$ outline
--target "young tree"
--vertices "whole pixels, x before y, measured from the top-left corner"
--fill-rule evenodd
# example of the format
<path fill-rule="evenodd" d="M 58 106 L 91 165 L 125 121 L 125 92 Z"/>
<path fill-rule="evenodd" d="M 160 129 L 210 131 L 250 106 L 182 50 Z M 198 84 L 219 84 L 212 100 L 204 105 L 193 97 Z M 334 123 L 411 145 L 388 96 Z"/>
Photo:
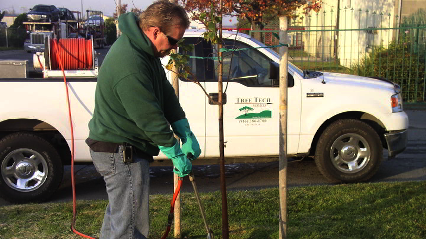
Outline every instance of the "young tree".
<path fill-rule="evenodd" d="M 287 37 L 288 22 L 288 18 L 294 15 L 296 10 L 302 7 L 305 11 L 314 10 L 319 10 L 321 0 L 179 0 L 187 11 L 193 13 L 192 19 L 202 22 L 205 26 L 207 31 L 204 34 L 204 38 L 218 45 L 217 50 L 222 48 L 221 29 L 222 15 L 227 15 L 236 16 L 247 20 L 251 23 L 261 23 L 264 16 L 278 16 L 280 21 L 280 42 L 282 46 L 280 50 L 281 59 L 280 66 L 280 153 L 279 162 L 280 188 L 280 213 L 279 234 L 280 238 L 286 238 L 287 224 L 287 204 L 286 200 L 287 196 L 287 160 L 286 156 L 287 114 L 287 65 L 288 57 L 286 41 Z M 221 61 L 221 52 L 219 52 L 219 130 L 219 140 L 221 156 L 221 180 L 222 202 L 222 238 L 226 239 L 229 238 L 229 230 L 227 214 L 226 185 L 224 190 L 223 188 L 222 176 L 224 180 L 224 157 L 222 153 L 224 147 L 223 130 L 222 79 L 222 74 L 223 64 Z"/>
<path fill-rule="evenodd" d="M 209 15 L 203 18 L 203 13 L 219 12 L 220 7 L 219 4 L 221 1 L 223 5 L 222 12 L 223 15 L 237 16 L 237 17 L 248 20 L 253 25 L 262 25 L 262 21 L 272 19 L 272 16 L 286 16 L 290 17 L 294 16 L 296 10 L 302 7 L 304 11 L 314 10 L 318 11 L 321 4 L 321 0 L 180 0 L 180 3 L 184 6 L 186 10 L 193 13 L 193 20 L 199 20 L 207 26 L 212 21 L 215 16 Z"/>

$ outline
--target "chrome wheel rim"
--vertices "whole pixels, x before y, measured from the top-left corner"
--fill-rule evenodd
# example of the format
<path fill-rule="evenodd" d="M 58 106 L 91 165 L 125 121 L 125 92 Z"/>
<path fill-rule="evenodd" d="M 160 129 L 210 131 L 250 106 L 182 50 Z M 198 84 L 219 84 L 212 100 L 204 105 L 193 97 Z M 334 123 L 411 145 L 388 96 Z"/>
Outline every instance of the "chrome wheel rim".
<path fill-rule="evenodd" d="M 3 161 L 1 166 L 1 170 L 2 176 L 4 181 L 7 185 L 15 190 L 22 192 L 28 192 L 33 191 L 37 189 L 44 184 L 47 178 L 48 172 L 48 166 L 45 158 L 39 153 L 31 149 L 24 148 L 20 148 L 12 151 L 7 155 Z"/>
<path fill-rule="evenodd" d="M 364 169 L 368 164 L 371 159 L 371 149 L 366 139 L 358 134 L 350 133 L 339 136 L 333 143 L 330 150 L 330 157 L 334 166 L 340 171 L 346 173 L 356 173 Z"/>

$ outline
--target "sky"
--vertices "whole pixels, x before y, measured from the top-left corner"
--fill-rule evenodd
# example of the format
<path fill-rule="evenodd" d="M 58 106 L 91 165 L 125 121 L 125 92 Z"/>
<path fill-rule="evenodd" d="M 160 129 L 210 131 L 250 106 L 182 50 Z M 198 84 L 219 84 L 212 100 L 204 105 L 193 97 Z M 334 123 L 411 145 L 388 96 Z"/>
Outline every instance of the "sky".
<path fill-rule="evenodd" d="M 112 16 L 115 11 L 116 5 L 116 0 L 0 0 L 0 10 L 1 12 L 5 11 L 12 12 L 13 10 L 18 14 L 29 11 L 29 9 L 38 4 L 54 5 L 59 8 L 59 7 L 63 7 L 67 8 L 72 11 L 81 11 L 83 6 L 83 13 L 87 10 L 93 10 L 102 11 L 105 16 Z M 143 10 L 155 0 L 121 0 L 121 4 L 128 4 L 128 10 L 129 10 L 135 7 Z"/>

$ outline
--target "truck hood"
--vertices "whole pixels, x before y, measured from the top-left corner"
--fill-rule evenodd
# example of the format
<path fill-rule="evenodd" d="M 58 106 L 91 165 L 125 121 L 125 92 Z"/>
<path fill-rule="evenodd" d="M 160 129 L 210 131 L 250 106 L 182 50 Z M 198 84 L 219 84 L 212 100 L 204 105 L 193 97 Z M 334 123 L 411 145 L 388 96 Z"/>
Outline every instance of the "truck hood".
<path fill-rule="evenodd" d="M 28 13 L 28 14 L 39 15 L 50 15 L 53 13 L 49 12 L 45 12 L 35 11 L 31 11 L 29 12 Z"/>
<path fill-rule="evenodd" d="M 384 88 L 397 91 L 400 87 L 396 84 L 390 81 L 383 78 L 375 77 L 367 77 L 352 75 L 337 73 L 323 72 L 322 75 L 317 78 L 322 79 L 325 84 L 337 84 L 342 85 L 342 84 L 350 86 L 369 87 L 380 88 Z"/>

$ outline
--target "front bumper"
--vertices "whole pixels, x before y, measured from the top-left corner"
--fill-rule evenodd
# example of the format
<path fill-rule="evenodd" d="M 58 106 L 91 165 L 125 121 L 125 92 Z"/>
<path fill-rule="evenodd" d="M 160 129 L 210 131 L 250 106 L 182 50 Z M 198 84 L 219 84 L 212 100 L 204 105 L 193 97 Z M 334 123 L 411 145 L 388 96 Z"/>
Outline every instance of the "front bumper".
<path fill-rule="evenodd" d="M 43 46 L 27 45 L 24 45 L 24 47 L 25 51 L 34 53 L 37 52 L 44 52 L 45 48 L 43 44 Z"/>
<path fill-rule="evenodd" d="M 398 154 L 402 152 L 406 149 L 408 139 L 408 135 L 407 130 L 403 130 L 399 131 L 395 131 L 383 134 L 386 140 L 389 158 L 393 158 L 394 157 Z"/>

